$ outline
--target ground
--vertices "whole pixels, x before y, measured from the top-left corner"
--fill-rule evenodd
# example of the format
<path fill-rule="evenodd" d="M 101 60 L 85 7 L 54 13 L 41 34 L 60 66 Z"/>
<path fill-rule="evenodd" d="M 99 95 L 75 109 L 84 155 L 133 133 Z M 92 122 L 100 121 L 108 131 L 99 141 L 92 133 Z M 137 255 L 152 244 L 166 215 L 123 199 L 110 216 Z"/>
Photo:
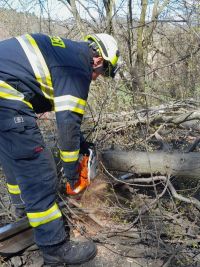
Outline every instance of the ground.
<path fill-rule="evenodd" d="M 63 199 L 68 204 L 63 209 L 63 213 L 67 216 L 71 226 L 71 235 L 72 239 L 82 240 L 86 238 L 91 238 L 96 242 L 98 249 L 98 253 L 95 259 L 80 266 L 83 267 L 143 267 L 173 267 L 177 266 L 188 267 L 200 267 L 199 253 L 196 253 L 196 257 L 195 264 L 191 263 L 190 258 L 185 257 L 183 249 L 179 249 L 178 244 L 174 246 L 168 245 L 158 241 L 158 236 L 154 239 L 149 235 L 154 232 L 149 232 L 144 224 L 146 219 L 151 224 L 153 219 L 149 216 L 143 218 L 139 225 L 144 226 L 139 229 L 137 225 L 126 231 L 128 224 L 119 220 L 119 213 L 113 217 L 113 210 L 109 210 L 109 205 L 107 201 L 109 194 L 105 180 L 100 176 L 98 180 L 94 181 L 89 191 L 84 193 L 82 197 L 73 199 L 69 201 L 62 195 Z M 8 259 L 0 259 L 0 266 L 5 267 L 43 267 L 43 261 L 40 253 L 35 244 L 22 253 Z M 4 213 L 3 206 L 0 211 L 1 219 L 1 225 L 14 220 L 13 216 L 9 213 L 11 209 L 8 196 L 3 185 L 1 188 L 2 203 L 8 208 Z M 179 264 L 177 264 L 175 252 L 180 254 L 182 258 L 186 258 Z M 160 221 L 155 220 L 157 235 L 161 234 L 159 227 Z M 188 253 L 192 254 L 189 249 Z M 194 257 L 194 253 L 190 256 Z M 174 261 L 170 260 L 174 257 Z M 107 197 L 105 194 L 107 191 Z"/>
<path fill-rule="evenodd" d="M 97 182 L 93 185 L 94 193 L 96 189 L 96 193 L 95 196 L 92 192 L 89 192 L 81 199 L 72 200 L 80 204 L 80 205 L 86 212 L 80 212 L 70 204 L 70 209 L 77 215 L 71 215 L 69 218 L 73 224 L 76 223 L 77 229 L 73 228 L 71 232 L 72 238 L 82 240 L 85 234 L 81 235 L 79 231 L 84 231 L 87 237 L 90 237 L 97 241 L 98 253 L 94 260 L 80 266 L 85 267 L 111 267 L 109 266 L 118 267 L 145 267 L 149 266 L 158 267 L 162 267 L 163 261 L 159 259 L 154 259 L 149 257 L 149 247 L 141 244 L 137 244 L 138 235 L 133 232 L 132 235 L 136 239 L 136 243 L 132 237 L 110 237 L 108 241 L 103 241 L 108 233 L 107 231 L 113 227 L 116 227 L 116 223 L 111 222 L 110 218 L 106 218 L 103 214 L 102 209 L 100 212 L 100 206 L 103 203 L 97 197 L 101 190 L 105 190 L 103 182 Z M 40 252 L 35 245 L 18 255 L 10 258 L 0 258 L 0 266 L 5 267 L 19 267 L 23 266 L 30 267 L 41 267 L 43 263 L 42 257 Z M 9 198 L 6 190 L 4 177 L 1 171 L 1 184 L 0 191 L 1 197 L 0 218 L 1 226 L 6 224 L 15 220 Z M 122 257 L 127 253 L 131 256 Z M 83 207 L 87 205 L 87 210 Z M 106 208 L 107 203 L 103 208 Z M 88 212 L 89 218 L 87 215 Z"/>
<path fill-rule="evenodd" d="M 60 193 L 60 196 L 66 205 L 63 209 L 63 214 L 68 220 L 71 227 L 71 237 L 79 239 L 88 238 L 92 238 L 97 245 L 98 249 L 98 253 L 95 259 L 88 263 L 81 266 L 83 267 L 97 267 L 101 266 L 106 267 L 176 267 L 200 267 L 200 258 L 199 254 L 200 234 L 199 226 L 200 222 L 200 211 L 192 205 L 182 203 L 171 197 L 170 193 L 166 190 L 165 195 L 154 205 L 151 204 L 155 201 L 155 194 L 154 187 L 143 186 L 143 187 L 123 185 L 104 175 L 101 169 L 99 176 L 92 183 L 88 190 L 82 195 L 76 198 L 67 199 L 65 194 Z M 37 248 L 34 245 L 22 253 L 11 258 L 7 259 L 0 258 L 0 266 L 5 267 L 41 267 L 43 263 L 41 255 Z M 0 171 L 1 184 L 0 189 L 1 200 L 0 203 L 0 227 L 16 220 L 5 185 L 5 179 L 2 171 Z M 189 197 L 194 196 L 194 192 L 198 193 L 199 185 L 194 182 L 181 180 L 184 184 L 184 192 L 180 182 L 173 178 L 173 183 L 179 193 L 183 193 Z M 44 136 L 48 141 L 51 147 L 55 144 L 55 131 L 52 127 L 51 134 Z M 161 193 L 164 187 L 161 182 L 156 186 L 157 196 Z M 51 123 L 48 118 L 44 118 L 46 123 Z M 146 212 L 143 211 L 145 206 Z M 50 126 L 44 128 L 50 128 Z"/>

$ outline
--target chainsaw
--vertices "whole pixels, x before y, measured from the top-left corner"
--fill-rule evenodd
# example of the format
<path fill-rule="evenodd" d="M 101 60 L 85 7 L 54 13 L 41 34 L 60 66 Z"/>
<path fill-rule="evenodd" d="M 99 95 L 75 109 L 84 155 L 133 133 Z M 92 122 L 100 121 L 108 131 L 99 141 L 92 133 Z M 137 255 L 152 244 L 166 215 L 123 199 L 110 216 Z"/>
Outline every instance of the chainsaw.
<path fill-rule="evenodd" d="M 75 185 L 73 189 L 71 187 L 69 182 L 66 182 L 66 194 L 69 195 L 74 195 L 78 194 L 82 192 L 90 185 L 91 181 L 92 180 L 97 176 L 98 168 L 97 163 L 97 159 L 96 155 L 95 150 L 90 148 L 89 150 L 88 148 L 89 153 L 87 154 L 80 154 L 79 158 L 78 169 L 79 176 L 78 180 Z"/>

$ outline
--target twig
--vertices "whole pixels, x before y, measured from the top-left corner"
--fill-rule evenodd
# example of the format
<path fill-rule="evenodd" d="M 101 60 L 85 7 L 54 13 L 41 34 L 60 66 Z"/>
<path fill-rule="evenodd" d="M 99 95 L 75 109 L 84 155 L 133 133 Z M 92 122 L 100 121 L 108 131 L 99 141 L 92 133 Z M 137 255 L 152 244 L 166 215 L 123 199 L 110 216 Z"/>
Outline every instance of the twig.
<path fill-rule="evenodd" d="M 166 263 L 163 264 L 162 267 L 166 267 L 170 266 L 171 261 L 174 257 L 175 255 L 174 254 L 170 256 Z"/>
<path fill-rule="evenodd" d="M 200 138 L 196 138 L 196 139 L 192 145 L 188 147 L 190 148 L 187 149 L 187 152 L 190 152 L 194 151 L 194 150 L 200 142 Z"/>
<path fill-rule="evenodd" d="M 200 211 L 200 201 L 199 201 L 195 198 L 192 197 L 188 198 L 181 195 L 177 193 L 174 187 L 170 181 L 169 180 L 169 179 L 164 176 L 158 176 L 146 178 L 136 178 L 129 180 L 128 179 L 129 182 L 125 182 L 118 179 L 112 175 L 108 172 L 103 164 L 102 165 L 106 171 L 111 176 L 116 180 L 121 182 L 125 184 L 134 185 L 132 184 L 135 183 L 151 183 L 160 180 L 164 181 L 169 189 L 173 197 L 181 201 L 186 202 L 186 203 L 195 205 L 197 209 L 198 208 Z M 133 183 L 129 183 L 131 182 L 130 181 L 133 182 Z"/>
<path fill-rule="evenodd" d="M 185 197 L 177 193 L 174 187 L 170 181 L 169 184 L 170 185 L 168 185 L 173 197 L 181 201 L 185 202 L 189 204 L 194 204 L 192 205 L 196 206 L 197 209 L 200 210 L 200 201 L 199 201 L 195 198 L 192 197 L 188 198 Z"/>
<path fill-rule="evenodd" d="M 105 225 L 101 222 L 93 215 L 91 211 L 86 211 L 82 209 L 80 204 L 76 201 L 73 199 L 68 199 L 69 203 L 70 203 L 79 209 L 87 216 L 91 219 L 97 224 L 101 227 L 105 227 Z M 94 210 L 93 211 L 94 213 Z"/>
<path fill-rule="evenodd" d="M 187 239 L 183 240 L 175 240 L 177 239 L 173 240 L 165 240 L 165 242 L 173 244 L 178 244 L 176 243 L 185 244 L 187 246 L 191 246 L 196 243 L 200 243 L 200 238 L 195 238 L 197 239 L 190 239 L 192 240 Z"/>
<path fill-rule="evenodd" d="M 87 210 L 83 210 L 80 204 L 76 201 L 74 199 L 68 198 L 68 202 L 80 210 L 83 214 L 87 216 L 97 224 L 101 227 L 105 227 L 105 225 L 103 225 L 103 223 L 98 220 L 92 213 L 94 213 L 94 210 L 91 211 Z M 77 218 L 83 220 L 71 209 L 70 209 L 69 205 L 65 204 L 65 205 L 70 212 L 77 217 Z M 60 194 L 59 193 L 59 197 L 64 201 L 64 200 Z"/>
<path fill-rule="evenodd" d="M 139 182 L 145 183 L 143 182 L 149 183 L 153 181 L 156 181 L 161 180 L 167 183 L 168 183 L 168 187 L 173 197 L 181 201 L 186 202 L 186 203 L 195 205 L 197 209 L 198 208 L 200 211 L 200 201 L 199 201 L 195 198 L 192 197 L 188 198 L 181 195 L 177 193 L 177 192 L 171 182 L 164 176 L 155 176 L 157 177 L 143 178 L 138 178 L 132 179 L 132 181 L 141 183 Z"/>

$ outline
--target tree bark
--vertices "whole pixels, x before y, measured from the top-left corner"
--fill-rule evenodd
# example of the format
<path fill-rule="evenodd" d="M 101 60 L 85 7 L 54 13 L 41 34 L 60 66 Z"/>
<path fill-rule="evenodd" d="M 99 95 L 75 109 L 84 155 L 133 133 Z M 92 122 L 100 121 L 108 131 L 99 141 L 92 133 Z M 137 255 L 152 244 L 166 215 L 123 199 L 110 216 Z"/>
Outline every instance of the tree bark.
<path fill-rule="evenodd" d="M 110 1 L 106 0 L 108 1 L 103 0 L 103 2 L 106 12 L 106 22 L 107 26 L 106 24 L 107 31 L 110 35 L 111 34 L 113 33 L 113 29 L 112 16 L 113 8 L 115 1 L 113 0 L 108 0 Z"/>
<path fill-rule="evenodd" d="M 84 27 L 83 22 L 79 13 L 76 6 L 76 0 L 57 0 L 59 1 L 63 3 L 63 4 L 67 6 L 70 5 L 71 9 L 69 9 L 72 13 L 75 20 L 75 22 L 80 33 L 82 37 L 82 38 L 86 35 L 86 31 Z"/>
<path fill-rule="evenodd" d="M 147 0 L 141 0 L 141 12 L 140 17 L 137 34 L 137 50 L 136 69 L 136 78 L 137 82 L 136 83 L 138 87 L 138 88 L 135 89 L 139 89 L 140 92 L 144 92 L 145 90 L 145 73 L 144 54 L 144 47 L 143 45 L 144 35 L 145 21 L 148 2 Z"/>
<path fill-rule="evenodd" d="M 173 152 L 175 153 L 159 152 L 140 152 L 136 151 L 128 152 L 112 150 L 102 152 L 102 161 L 104 165 L 108 170 L 117 171 L 130 172 L 142 175 L 156 174 L 165 175 L 174 175 L 178 177 L 200 178 L 200 153 L 196 152 L 184 153 Z"/>

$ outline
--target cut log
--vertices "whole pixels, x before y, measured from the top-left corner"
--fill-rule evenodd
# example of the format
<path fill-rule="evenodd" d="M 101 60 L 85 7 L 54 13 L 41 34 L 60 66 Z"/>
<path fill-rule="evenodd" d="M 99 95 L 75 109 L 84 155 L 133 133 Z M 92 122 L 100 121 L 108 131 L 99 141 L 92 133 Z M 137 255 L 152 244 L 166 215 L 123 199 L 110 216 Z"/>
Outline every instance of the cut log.
<path fill-rule="evenodd" d="M 196 152 L 184 153 L 180 153 L 176 152 L 172 153 L 164 152 L 141 152 L 135 151 L 129 152 L 110 150 L 109 151 L 105 151 L 101 154 L 103 165 L 109 170 L 116 171 L 129 172 L 144 175 L 154 174 L 155 175 L 174 175 L 178 177 L 200 178 L 200 153 Z"/>

